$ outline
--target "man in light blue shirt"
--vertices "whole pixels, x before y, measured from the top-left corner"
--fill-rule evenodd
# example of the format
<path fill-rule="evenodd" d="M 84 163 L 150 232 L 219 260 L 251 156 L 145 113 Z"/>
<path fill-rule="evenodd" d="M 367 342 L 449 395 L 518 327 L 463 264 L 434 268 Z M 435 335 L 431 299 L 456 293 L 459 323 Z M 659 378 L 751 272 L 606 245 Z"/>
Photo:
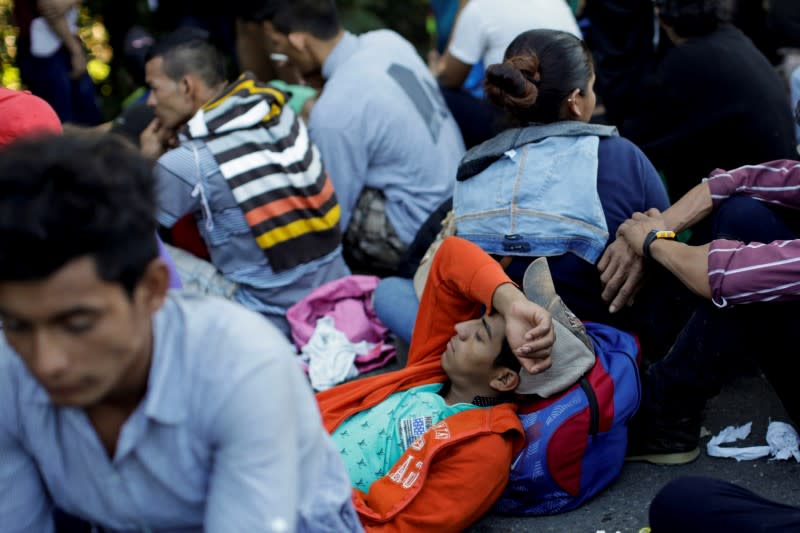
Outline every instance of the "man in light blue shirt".
<path fill-rule="evenodd" d="M 323 160 L 331 175 L 342 209 L 342 223 L 346 251 L 358 264 L 393 269 L 422 224 L 436 208 L 452 195 L 457 167 L 465 149 L 461 135 L 432 75 L 411 44 L 393 31 L 381 30 L 357 36 L 345 31 L 339 23 L 335 0 L 244 0 L 239 10 L 242 18 L 261 22 L 272 37 L 275 50 L 284 53 L 304 76 L 320 70 L 326 86 L 311 113 L 309 124 L 310 135 L 321 151 Z"/>
<path fill-rule="evenodd" d="M 0 153 L 0 314 L 4 336 L 0 346 L 0 528 L 4 533 L 53 532 L 55 508 L 108 532 L 345 532 L 362 530 L 352 507 L 348 476 L 329 437 L 322 426 L 316 404 L 283 336 L 263 317 L 225 300 L 167 292 L 169 274 L 156 246 L 154 181 L 149 164 L 112 137 L 61 137 L 14 145 Z"/>

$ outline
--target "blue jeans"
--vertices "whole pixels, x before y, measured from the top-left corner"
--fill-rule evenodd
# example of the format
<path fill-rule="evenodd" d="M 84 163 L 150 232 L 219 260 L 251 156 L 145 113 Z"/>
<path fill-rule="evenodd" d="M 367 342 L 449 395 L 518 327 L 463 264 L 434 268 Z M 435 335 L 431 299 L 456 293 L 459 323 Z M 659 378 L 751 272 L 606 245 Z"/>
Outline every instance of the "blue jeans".
<path fill-rule="evenodd" d="M 70 79 L 71 65 L 71 56 L 63 46 L 55 55 L 43 58 L 33 56 L 29 52 L 20 50 L 17 60 L 22 80 L 32 93 L 47 101 L 55 111 L 63 124 L 68 122 L 88 126 L 96 126 L 104 120 L 97 103 L 94 83 L 86 72 L 77 80 Z"/>
<path fill-rule="evenodd" d="M 389 277 L 380 281 L 373 295 L 373 304 L 377 317 L 400 339 L 410 346 L 413 330 L 419 306 L 419 302 L 411 279 L 395 277 Z"/>

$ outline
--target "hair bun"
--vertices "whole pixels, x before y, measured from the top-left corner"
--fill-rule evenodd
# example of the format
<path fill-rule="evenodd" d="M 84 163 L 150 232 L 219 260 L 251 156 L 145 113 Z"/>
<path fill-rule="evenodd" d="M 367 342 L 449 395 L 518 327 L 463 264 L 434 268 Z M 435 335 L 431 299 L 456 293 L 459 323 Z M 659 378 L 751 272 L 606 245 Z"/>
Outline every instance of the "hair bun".
<path fill-rule="evenodd" d="M 486 75 L 487 81 L 501 89 L 511 96 L 519 98 L 525 95 L 528 81 L 521 72 L 508 63 L 491 65 L 487 70 Z"/>
<path fill-rule="evenodd" d="M 534 105 L 538 97 L 539 61 L 537 56 L 533 52 L 522 56 L 516 56 L 506 59 L 504 63 L 489 66 L 486 71 L 486 88 L 488 97 L 498 105 L 514 112 Z"/>

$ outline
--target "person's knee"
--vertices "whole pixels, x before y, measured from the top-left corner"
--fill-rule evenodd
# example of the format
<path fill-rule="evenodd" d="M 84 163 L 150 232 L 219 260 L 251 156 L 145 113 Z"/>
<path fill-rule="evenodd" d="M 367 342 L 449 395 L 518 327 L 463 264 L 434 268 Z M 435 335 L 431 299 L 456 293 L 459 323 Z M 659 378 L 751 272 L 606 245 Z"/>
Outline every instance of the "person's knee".
<path fill-rule="evenodd" d="M 769 242 L 780 239 L 790 239 L 795 237 L 775 213 L 764 203 L 747 196 L 732 196 L 723 202 L 716 211 L 714 218 L 714 237 L 723 238 L 748 242 Z"/>
<path fill-rule="evenodd" d="M 389 277 L 380 281 L 373 294 L 373 305 L 376 315 L 391 331 L 406 343 L 410 343 L 419 303 L 417 299 L 412 280 L 398 277 Z"/>
<path fill-rule="evenodd" d="M 397 277 L 389 277 L 381 280 L 378 284 L 373 295 L 373 304 L 379 316 L 383 314 L 382 311 L 390 311 L 395 308 L 398 303 L 402 301 L 406 301 L 414 290 L 413 285 L 409 279 Z"/>

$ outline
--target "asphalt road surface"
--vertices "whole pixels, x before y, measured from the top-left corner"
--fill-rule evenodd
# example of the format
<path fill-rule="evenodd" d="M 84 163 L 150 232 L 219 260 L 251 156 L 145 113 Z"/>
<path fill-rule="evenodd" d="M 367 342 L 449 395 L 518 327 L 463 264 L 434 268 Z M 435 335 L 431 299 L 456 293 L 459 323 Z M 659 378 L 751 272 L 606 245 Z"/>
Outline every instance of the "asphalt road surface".
<path fill-rule="evenodd" d="M 770 461 L 766 458 L 753 461 L 739 462 L 733 459 L 714 458 L 707 455 L 705 448 L 708 437 L 702 440 L 702 455 L 689 465 L 667 467 L 638 463 L 627 463 L 620 476 L 609 488 L 577 510 L 556 516 L 523 518 L 488 515 L 467 531 L 471 533 L 498 532 L 522 532 L 595 533 L 602 530 L 608 533 L 637 533 L 648 526 L 647 512 L 649 503 L 658 490 L 673 478 L 685 475 L 704 475 L 734 482 L 775 501 L 800 506 L 800 465 L 793 459 L 786 461 Z M 753 422 L 750 438 L 730 446 L 753 446 L 766 444 L 766 431 L 770 420 L 788 421 L 782 406 L 767 382 L 759 376 L 740 378 L 730 385 L 708 405 L 704 426 L 711 434 L 716 435 L 726 426 Z"/>

